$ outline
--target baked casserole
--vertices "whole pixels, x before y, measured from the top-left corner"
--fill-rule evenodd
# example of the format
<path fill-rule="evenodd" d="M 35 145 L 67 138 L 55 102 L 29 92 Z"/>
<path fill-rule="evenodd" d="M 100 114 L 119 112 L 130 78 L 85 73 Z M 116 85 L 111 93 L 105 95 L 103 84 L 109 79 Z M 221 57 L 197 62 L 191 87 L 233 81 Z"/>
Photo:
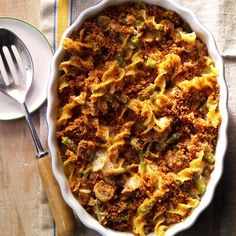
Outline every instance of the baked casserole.
<path fill-rule="evenodd" d="M 218 107 L 219 99 L 218 74 L 214 61 L 208 54 L 207 47 L 191 28 L 175 11 L 139 2 L 110 7 L 87 20 L 63 40 L 62 45 L 66 52 L 59 66 L 60 74 L 57 85 L 58 96 L 57 139 L 64 168 L 71 190 L 82 206 L 103 225 L 117 231 L 129 232 L 142 236 L 152 232 L 161 235 L 174 224 L 183 221 L 200 202 L 214 168 L 217 137 L 221 119 Z"/>

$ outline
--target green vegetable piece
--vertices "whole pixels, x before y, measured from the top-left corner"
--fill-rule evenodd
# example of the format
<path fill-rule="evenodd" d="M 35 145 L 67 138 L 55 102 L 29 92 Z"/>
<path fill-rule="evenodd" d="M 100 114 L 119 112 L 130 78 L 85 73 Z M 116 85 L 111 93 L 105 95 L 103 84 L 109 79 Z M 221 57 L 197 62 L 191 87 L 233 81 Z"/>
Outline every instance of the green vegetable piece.
<path fill-rule="evenodd" d="M 130 143 L 133 148 L 138 152 L 138 156 L 142 159 L 144 158 L 144 154 L 142 150 L 141 144 L 139 143 L 139 139 L 135 137 L 136 138 L 131 138 Z"/>
<path fill-rule="evenodd" d="M 151 58 L 148 58 L 145 62 L 145 64 L 147 67 L 154 68 L 156 66 L 157 62 Z"/>
<path fill-rule="evenodd" d="M 143 21 L 138 20 L 136 23 L 136 26 L 144 26 L 145 22 Z"/>
<path fill-rule="evenodd" d="M 200 197 L 196 194 L 192 194 L 192 198 L 195 199 L 201 200 L 200 199 Z"/>
<path fill-rule="evenodd" d="M 125 59 L 124 61 L 123 55 L 122 57 L 119 53 L 117 56 L 117 60 L 120 67 L 123 67 L 124 65 Z"/>
<path fill-rule="evenodd" d="M 149 156 L 151 152 L 151 149 L 150 151 L 152 144 L 152 142 L 150 142 L 146 150 L 144 155 L 145 157 L 145 158 Z"/>
<path fill-rule="evenodd" d="M 144 162 L 145 156 L 142 150 L 139 150 L 138 153 L 140 159 L 140 163 L 143 163 Z"/>
<path fill-rule="evenodd" d="M 145 157 L 148 157 L 149 156 L 151 152 L 150 149 L 147 149 L 145 153 Z"/>
<path fill-rule="evenodd" d="M 71 139 L 66 136 L 64 137 L 62 137 L 62 143 L 66 145 L 70 144 L 72 142 Z"/>
<path fill-rule="evenodd" d="M 134 35 L 131 39 L 131 43 L 132 42 L 134 46 L 139 47 L 140 45 L 139 39 L 135 36 Z"/>
<path fill-rule="evenodd" d="M 83 172 L 83 177 L 86 178 L 87 178 L 92 171 L 92 166 L 88 166 Z"/>
<path fill-rule="evenodd" d="M 151 100 L 155 100 L 158 94 L 155 90 L 152 95 L 150 97 Z"/>
<path fill-rule="evenodd" d="M 203 177 L 208 177 L 210 175 L 211 171 L 209 166 L 205 166 L 203 169 L 202 174 Z"/>
<path fill-rule="evenodd" d="M 107 218 L 107 214 L 109 213 L 102 211 L 102 210 L 98 203 L 96 202 L 93 207 L 94 207 L 94 211 L 97 217 L 99 222 L 102 224 L 103 224 L 107 223 L 106 218 Z"/>
<path fill-rule="evenodd" d="M 143 154 L 139 156 L 140 163 L 139 166 L 139 173 L 142 174 L 145 172 L 146 172 L 147 168 L 147 163 L 146 165 L 144 154 L 142 153 Z"/>
<path fill-rule="evenodd" d="M 149 213 L 152 209 L 156 203 L 156 200 L 152 199 L 146 198 L 140 206 L 139 205 L 137 212 L 138 210 L 138 214 L 143 215 L 143 216 Z"/>
<path fill-rule="evenodd" d="M 138 150 L 138 154 L 140 161 L 139 169 L 139 173 L 143 173 L 146 172 L 146 168 L 147 166 L 145 160 L 145 155 L 142 150 Z"/>
<path fill-rule="evenodd" d="M 210 152 L 205 152 L 204 157 L 205 161 L 206 160 L 211 164 L 213 164 L 215 162 L 215 158 L 214 154 L 213 154 Z"/>
<path fill-rule="evenodd" d="M 206 189 L 206 183 L 203 181 L 199 180 L 197 181 L 196 182 L 196 187 L 200 195 L 203 195 L 205 193 Z"/>
<path fill-rule="evenodd" d="M 74 150 L 78 149 L 77 148 L 77 146 L 69 137 L 65 136 L 64 138 L 63 136 L 61 141 L 66 147 L 67 148 Z"/>
<path fill-rule="evenodd" d="M 172 133 L 171 140 L 174 141 L 175 141 L 179 139 L 180 134 L 177 132 L 173 134 Z"/>

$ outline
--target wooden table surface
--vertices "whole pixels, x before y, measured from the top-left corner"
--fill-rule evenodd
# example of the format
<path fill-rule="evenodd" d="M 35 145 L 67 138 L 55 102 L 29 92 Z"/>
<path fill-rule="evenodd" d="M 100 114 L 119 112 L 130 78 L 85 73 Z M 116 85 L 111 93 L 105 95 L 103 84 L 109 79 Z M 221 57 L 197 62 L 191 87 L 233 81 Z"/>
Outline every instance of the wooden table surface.
<path fill-rule="evenodd" d="M 24 119 L 18 119 L 20 120 L 8 121 L 1 121 L 0 124 L 0 235 L 12 236 L 21 235 L 40 235 L 38 231 L 40 223 L 39 222 L 39 191 L 40 181 L 36 163 L 34 156 L 35 154 L 35 150 L 28 128 Z M 20 1 L 8 0 L 0 0 L 0 16 L 7 16 L 16 17 L 27 21 L 37 27 L 39 27 L 40 19 L 40 13 L 39 9 L 40 5 L 40 0 L 24 0 Z M 36 112 L 33 116 L 37 131 L 39 128 L 39 112 Z"/>
<path fill-rule="evenodd" d="M 44 235 L 40 228 L 41 216 L 39 211 L 40 193 L 41 184 L 36 162 L 34 158 L 35 150 L 28 128 L 24 119 L 10 121 L 0 121 L 0 236 L 33 236 Z M 225 161 L 224 174 L 216 190 L 214 198 L 210 206 L 201 215 L 193 227 L 186 231 L 179 234 L 181 236 L 186 236 L 190 235 L 195 236 L 231 236 L 236 235 L 236 154 L 236 142 L 235 135 L 236 127 L 235 114 L 236 108 L 233 107 L 230 113 L 229 140 L 229 146 Z M 40 0 L 23 0 L 19 1 L 11 0 L 0 0 L 0 16 L 10 16 L 19 18 L 29 22 L 34 26 L 39 27 L 40 19 Z M 45 130 L 41 130 L 41 122 L 45 122 L 45 115 L 43 111 L 46 105 L 44 104 L 38 111 L 33 114 L 33 119 L 42 141 L 43 145 L 47 147 Z M 81 236 L 88 235 L 99 235 L 89 230 L 85 230 L 80 233 Z M 232 84 L 229 87 L 230 93 L 236 90 L 236 81 L 231 80 Z M 231 97 L 229 103 L 229 107 L 236 105 Z M 230 69 L 229 65 L 226 70 Z"/>

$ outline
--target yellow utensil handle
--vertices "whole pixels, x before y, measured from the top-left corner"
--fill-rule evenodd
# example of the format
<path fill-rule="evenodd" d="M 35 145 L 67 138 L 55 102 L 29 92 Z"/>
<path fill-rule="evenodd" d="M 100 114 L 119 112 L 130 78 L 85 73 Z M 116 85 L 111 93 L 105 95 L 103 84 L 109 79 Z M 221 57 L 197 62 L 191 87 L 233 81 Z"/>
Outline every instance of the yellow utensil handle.
<path fill-rule="evenodd" d="M 56 224 L 57 229 L 57 233 L 61 236 L 71 236 L 76 234 L 77 226 L 77 222 L 74 215 L 72 210 L 65 202 L 61 194 L 61 192 L 57 182 L 52 172 L 51 161 L 50 156 L 48 155 L 46 156 L 38 159 L 38 166 L 41 177 L 47 197 L 51 210 L 53 216 Z"/>

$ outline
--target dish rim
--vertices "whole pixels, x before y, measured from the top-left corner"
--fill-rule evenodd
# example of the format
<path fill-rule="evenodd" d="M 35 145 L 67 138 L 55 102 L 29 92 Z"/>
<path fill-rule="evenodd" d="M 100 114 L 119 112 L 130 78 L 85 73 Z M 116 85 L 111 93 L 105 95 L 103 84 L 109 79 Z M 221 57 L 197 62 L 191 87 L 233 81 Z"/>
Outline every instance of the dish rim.
<path fill-rule="evenodd" d="M 182 6 L 171 0 L 159 1 L 153 0 L 142 0 L 145 4 L 157 5 L 165 8 L 174 10 L 178 14 L 190 25 L 193 30 L 203 41 L 207 46 L 209 55 L 214 59 L 216 67 L 219 71 L 218 82 L 220 89 L 220 94 L 219 109 L 222 117 L 222 121 L 218 131 L 218 136 L 215 154 L 215 166 L 205 192 L 199 204 L 184 221 L 171 226 L 166 232 L 165 236 L 172 236 L 179 232 L 187 229 L 193 225 L 199 216 L 211 202 L 217 185 L 222 175 L 224 158 L 226 151 L 228 142 L 227 138 L 228 116 L 227 104 L 228 98 L 228 92 L 226 82 L 224 76 L 224 67 L 223 60 L 218 50 L 214 37 L 206 27 L 202 25 L 202 24 L 194 13 L 190 10 Z M 48 137 L 48 144 L 52 159 L 52 169 L 55 177 L 60 187 L 62 195 L 65 201 L 73 210 L 75 214 L 85 226 L 96 231 L 105 236 L 113 235 L 116 236 L 124 236 L 133 235 L 130 233 L 120 232 L 104 227 L 83 208 L 72 194 L 69 187 L 67 180 L 64 173 L 61 161 L 58 157 L 59 154 L 58 147 L 55 136 L 56 132 L 56 125 L 55 127 L 57 97 L 56 90 L 56 80 L 58 77 L 58 65 L 63 56 L 62 40 L 73 31 L 81 26 L 82 22 L 97 14 L 108 7 L 130 2 L 130 0 L 119 0 L 115 1 L 111 0 L 104 0 L 99 3 L 88 8 L 81 12 L 72 25 L 67 28 L 62 37 L 59 47 L 53 57 L 53 60 L 51 66 L 51 75 L 49 80 L 47 92 L 48 104 L 47 109 Z M 139 0 L 133 0 L 132 2 L 139 2 Z M 155 235 L 152 233 L 148 235 Z"/>

